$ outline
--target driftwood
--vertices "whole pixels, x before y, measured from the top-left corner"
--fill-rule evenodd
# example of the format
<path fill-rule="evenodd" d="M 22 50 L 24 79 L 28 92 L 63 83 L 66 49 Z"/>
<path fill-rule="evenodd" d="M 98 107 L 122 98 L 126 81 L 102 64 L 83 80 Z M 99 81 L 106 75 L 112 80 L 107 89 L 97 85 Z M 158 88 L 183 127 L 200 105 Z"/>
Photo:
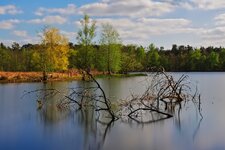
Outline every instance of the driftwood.
<path fill-rule="evenodd" d="M 173 76 L 165 72 L 164 69 L 159 69 L 155 72 L 151 73 L 150 74 L 152 81 L 147 87 L 143 94 L 139 95 L 135 95 L 131 94 L 131 98 L 126 100 L 122 100 L 116 104 L 117 111 L 113 110 L 111 102 L 106 96 L 104 90 L 95 78 L 87 71 L 84 71 L 90 80 L 84 82 L 91 82 L 95 86 L 71 88 L 66 94 L 55 89 L 40 89 L 33 91 L 26 92 L 23 96 L 28 95 L 26 94 L 36 93 L 39 106 L 44 106 L 45 102 L 51 97 L 56 95 L 60 95 L 60 99 L 56 106 L 60 109 L 71 109 L 73 108 L 77 110 L 88 109 L 88 107 L 92 107 L 97 113 L 96 119 L 100 120 L 105 112 L 109 115 L 105 117 L 110 118 L 110 122 L 119 119 L 119 118 L 124 119 L 124 118 L 133 120 L 139 123 L 149 123 L 173 117 L 175 113 L 180 111 L 184 105 L 190 101 L 194 104 L 199 113 L 202 118 L 201 109 L 201 105 L 200 96 L 197 91 L 193 95 L 188 80 L 188 76 L 183 75 L 176 80 Z"/>
<path fill-rule="evenodd" d="M 131 119 L 139 123 L 149 123 L 173 117 L 174 113 L 181 111 L 182 105 L 184 105 L 190 101 L 196 106 L 198 110 L 201 117 L 202 117 L 201 110 L 201 105 L 200 96 L 196 90 L 193 95 L 192 90 L 190 87 L 190 83 L 187 75 L 183 75 L 176 80 L 173 76 L 165 72 L 164 69 L 161 69 L 156 72 L 152 73 L 151 78 L 152 78 L 151 85 L 148 86 L 145 92 L 141 95 L 137 95 L 135 96 L 131 94 L 132 98 L 127 100 L 121 104 L 122 106 L 122 114 L 126 114 L 123 116 L 127 116 Z M 143 119 L 150 115 L 150 119 Z M 154 116 L 158 116 L 156 120 Z"/>

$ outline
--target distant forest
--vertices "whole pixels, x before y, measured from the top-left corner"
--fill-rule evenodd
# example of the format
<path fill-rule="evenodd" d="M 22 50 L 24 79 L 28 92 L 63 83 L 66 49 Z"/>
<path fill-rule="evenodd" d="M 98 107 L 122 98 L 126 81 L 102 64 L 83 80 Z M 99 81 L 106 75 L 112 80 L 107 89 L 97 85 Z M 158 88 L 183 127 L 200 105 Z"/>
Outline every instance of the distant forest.
<path fill-rule="evenodd" d="M 220 48 L 211 47 L 203 48 L 205 47 L 198 48 L 194 48 L 190 46 L 178 46 L 174 44 L 170 50 L 166 50 L 162 47 L 159 48 L 154 46 L 153 44 L 150 44 L 149 47 L 138 46 L 134 45 L 120 45 L 121 54 L 119 64 L 119 68 L 116 72 L 124 73 L 134 71 L 144 71 L 152 67 L 164 67 L 166 71 L 225 71 L 225 48 L 219 47 Z M 5 46 L 2 42 L 0 45 L 0 71 L 42 71 L 39 58 L 37 58 L 37 53 L 41 48 L 41 44 L 26 44 L 21 46 L 17 43 L 13 43 L 12 47 Z M 74 45 L 73 43 L 69 43 L 69 50 L 68 59 L 69 63 L 67 69 L 75 68 L 79 68 L 77 52 L 83 45 Z M 100 45 L 93 45 L 93 52 L 91 57 L 95 60 L 91 62 L 91 69 L 95 69 L 101 71 L 105 71 L 98 60 L 103 59 L 99 57 L 106 57 L 105 55 L 101 55 Z M 61 69 L 51 70 L 54 71 L 61 71 Z"/>
<path fill-rule="evenodd" d="M 137 71 L 145 71 L 153 67 L 163 67 L 167 71 L 185 71 L 183 72 L 192 71 L 225 71 L 225 48 L 219 47 L 195 48 L 191 46 L 178 45 L 174 44 L 171 49 L 166 50 L 162 47 L 156 47 L 153 43 L 146 47 L 135 45 L 126 45 L 122 44 L 119 33 L 117 31 L 113 26 L 107 23 L 102 25 L 101 28 L 100 39 L 98 43 L 93 42 L 96 35 L 96 22 L 90 19 L 88 15 L 84 15 L 84 18 L 80 20 L 81 27 L 77 34 L 77 44 L 70 43 L 66 37 L 60 33 L 59 29 L 52 27 L 47 27 L 43 30 L 40 44 L 30 44 L 20 45 L 15 42 L 10 46 L 7 46 L 0 42 L 0 71 L 21 71 L 25 72 L 32 71 L 41 71 L 46 72 L 61 71 L 65 71 L 73 68 L 87 70 L 96 70 L 106 72 L 109 74 L 114 73 L 125 73 Z"/>

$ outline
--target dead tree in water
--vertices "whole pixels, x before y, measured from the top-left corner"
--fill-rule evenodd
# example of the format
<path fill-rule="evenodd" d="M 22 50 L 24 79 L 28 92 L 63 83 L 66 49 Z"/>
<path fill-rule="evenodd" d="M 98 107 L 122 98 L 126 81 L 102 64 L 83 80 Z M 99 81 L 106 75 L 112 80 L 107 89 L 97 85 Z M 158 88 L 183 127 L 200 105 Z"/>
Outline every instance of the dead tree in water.
<path fill-rule="evenodd" d="M 173 117 L 174 113 L 178 112 L 179 113 L 181 109 L 183 104 L 185 104 L 190 101 L 196 106 L 198 106 L 199 113 L 202 118 L 201 112 L 201 108 L 200 96 L 197 91 L 193 94 L 190 86 L 190 82 L 188 80 L 188 75 L 183 75 L 176 80 L 173 76 L 165 72 L 163 68 L 157 71 L 152 73 L 150 78 L 152 79 L 150 84 L 142 95 L 131 95 L 132 97 L 121 104 L 122 115 L 127 116 L 133 120 L 139 123 L 149 123 Z"/>
<path fill-rule="evenodd" d="M 117 107 L 117 111 L 113 110 L 111 102 L 107 97 L 103 89 L 96 79 L 87 71 L 86 72 L 90 80 L 85 82 L 88 82 L 94 84 L 94 86 L 84 87 L 71 88 L 66 94 L 55 89 L 41 89 L 25 93 L 27 94 L 36 92 L 39 100 L 48 99 L 49 96 L 60 95 L 60 100 L 57 104 L 58 109 L 70 108 L 68 109 L 74 108 L 78 110 L 84 109 L 88 109 L 88 107 L 93 107 L 98 115 L 96 118 L 99 119 L 103 111 L 107 113 L 107 118 L 110 118 L 111 121 L 114 121 L 120 118 L 123 119 L 125 118 L 133 120 L 139 123 L 149 123 L 173 117 L 174 113 L 181 110 L 183 104 L 185 104 L 190 101 L 196 106 L 201 116 L 200 97 L 196 91 L 194 94 L 191 93 L 190 82 L 188 82 L 188 76 L 183 75 L 176 80 L 173 76 L 168 74 L 162 68 L 156 72 L 152 73 L 149 78 L 151 78 L 151 84 L 149 84 L 143 94 L 139 95 L 135 95 L 131 94 L 131 98 L 126 100 L 122 100 L 114 105 Z"/>

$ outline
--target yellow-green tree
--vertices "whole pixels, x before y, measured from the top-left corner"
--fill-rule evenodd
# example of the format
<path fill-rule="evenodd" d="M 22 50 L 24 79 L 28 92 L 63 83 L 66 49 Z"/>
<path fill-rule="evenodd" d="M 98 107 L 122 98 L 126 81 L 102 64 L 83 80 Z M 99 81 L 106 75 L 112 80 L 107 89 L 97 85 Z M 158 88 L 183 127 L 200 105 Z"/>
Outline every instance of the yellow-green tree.
<path fill-rule="evenodd" d="M 42 41 L 42 46 L 40 52 L 41 64 L 43 72 L 44 78 L 45 81 L 46 79 L 46 72 L 51 71 L 56 71 L 67 70 L 68 64 L 69 66 L 68 57 L 69 47 L 68 43 L 68 39 L 63 35 L 60 32 L 57 28 L 51 27 L 52 28 L 48 27 L 50 28 L 46 28 L 43 30 Z"/>

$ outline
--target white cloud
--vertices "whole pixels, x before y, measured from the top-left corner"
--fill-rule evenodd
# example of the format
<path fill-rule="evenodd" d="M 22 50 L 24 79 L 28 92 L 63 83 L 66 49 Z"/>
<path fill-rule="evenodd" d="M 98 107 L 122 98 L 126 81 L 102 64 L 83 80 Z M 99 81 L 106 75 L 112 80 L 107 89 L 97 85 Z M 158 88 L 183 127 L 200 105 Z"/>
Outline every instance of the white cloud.
<path fill-rule="evenodd" d="M 76 39 L 77 33 L 75 32 L 61 31 L 61 33 L 67 37 L 69 39 Z"/>
<path fill-rule="evenodd" d="M 225 37 L 225 27 L 218 27 L 214 28 L 205 30 L 202 32 L 204 40 L 205 39 L 212 39 L 210 40 L 215 39 L 224 39 Z"/>
<path fill-rule="evenodd" d="M 11 20 L 6 20 L 0 21 L 0 29 L 10 29 L 14 28 L 15 24 L 17 24 L 21 22 L 20 20 L 14 19 L 9 19 Z"/>
<path fill-rule="evenodd" d="M 30 43 L 35 44 L 39 43 L 41 39 L 38 37 L 32 36 L 34 37 L 29 37 L 21 39 L 17 40 L 19 39 L 13 39 L 15 38 L 8 40 L 10 39 L 1 39 L 0 37 L 0 41 L 4 43 L 5 45 L 10 46 L 14 43 L 12 42 L 16 42 L 20 44 L 21 45 Z"/>
<path fill-rule="evenodd" d="M 196 29 L 192 27 L 191 26 L 191 21 L 190 21 L 186 19 L 162 19 L 152 18 L 130 19 L 126 18 L 128 19 L 97 19 L 97 25 L 99 25 L 103 23 L 109 23 L 111 24 L 117 29 L 125 43 L 128 43 L 125 41 L 130 41 L 131 39 L 141 41 L 145 41 L 146 43 L 150 42 L 148 41 L 151 37 L 158 36 L 172 34 L 184 34 L 195 33 Z"/>
<path fill-rule="evenodd" d="M 175 6 L 170 3 L 166 2 L 158 2 L 150 0 L 100 0 L 100 2 L 85 4 L 78 8 L 73 4 L 68 4 L 67 7 L 63 8 L 47 8 L 41 7 L 34 13 L 39 16 L 43 16 L 51 14 L 70 15 L 82 14 L 86 13 L 90 15 L 97 16 L 127 16 L 131 17 L 146 16 L 157 16 L 170 12 L 174 10 Z"/>
<path fill-rule="evenodd" d="M 189 10 L 194 9 L 211 10 L 221 9 L 225 8 L 225 1 L 223 0 L 156 0 L 154 1 L 158 1 L 166 3 L 170 3 L 177 6 L 177 7 L 181 7 Z"/>
<path fill-rule="evenodd" d="M 0 15 L 9 14 L 13 15 L 22 13 L 22 10 L 18 9 L 15 5 L 6 5 L 4 6 L 0 6 Z"/>
<path fill-rule="evenodd" d="M 55 13 L 53 14 L 68 15 L 75 15 L 77 13 L 77 9 L 75 5 L 73 4 L 68 4 L 66 8 L 46 8 L 40 7 L 35 13 L 36 15 L 41 16 L 45 15 L 46 14 L 50 14 Z"/>
<path fill-rule="evenodd" d="M 27 36 L 27 31 L 21 30 L 15 30 L 11 33 L 19 37 L 27 37 L 28 35 Z"/>
<path fill-rule="evenodd" d="M 223 0 L 186 0 L 180 1 L 170 0 L 176 2 L 177 4 L 178 2 L 180 6 L 187 9 L 195 9 L 193 8 L 197 9 L 208 10 L 213 10 L 225 8 L 225 1 Z"/>
<path fill-rule="evenodd" d="M 210 10 L 216 9 L 225 8 L 225 1 L 223 0 L 193 0 L 193 2 L 196 6 L 197 5 L 198 8 Z"/>
<path fill-rule="evenodd" d="M 55 16 L 47 16 L 41 19 L 34 19 L 27 21 L 28 23 L 37 24 L 62 24 L 66 23 L 67 19 L 64 17 L 62 17 L 57 15 Z"/>
<path fill-rule="evenodd" d="M 150 16 L 159 16 L 166 13 L 173 11 L 175 7 L 171 4 L 166 2 L 159 2 L 148 0 L 110 0 L 112 1 L 106 0 L 102 0 L 102 1 L 94 3 L 87 4 L 80 7 L 79 10 L 80 13 L 87 13 L 94 16 L 127 16 L 131 17 Z"/>
<path fill-rule="evenodd" d="M 215 25 L 219 26 L 224 25 L 225 25 L 225 13 L 223 14 L 221 14 L 215 17 L 214 19 L 215 21 Z"/>

